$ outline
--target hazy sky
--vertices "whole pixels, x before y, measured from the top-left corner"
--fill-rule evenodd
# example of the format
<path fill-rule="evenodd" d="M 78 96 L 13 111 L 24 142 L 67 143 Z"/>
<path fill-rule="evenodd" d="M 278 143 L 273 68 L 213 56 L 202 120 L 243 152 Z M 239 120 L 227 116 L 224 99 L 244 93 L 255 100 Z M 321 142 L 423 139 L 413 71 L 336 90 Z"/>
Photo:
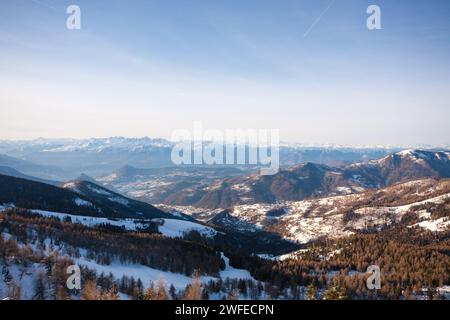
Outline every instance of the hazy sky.
<path fill-rule="evenodd" d="M 450 0 L 289 0 L 160 0 L 108 0 L 0 0 L 0 139 L 26 139 L 40 137 L 66 137 L 145 136 L 170 138 L 173 129 L 192 128 L 194 121 L 201 120 L 206 128 L 279 128 L 281 140 L 312 143 L 369 144 L 450 144 Z M 69 31 L 66 27 L 66 7 L 75 3 L 81 7 L 81 30 Z M 369 31 L 366 26 L 368 4 L 377 4 L 381 7 L 382 30 Z"/>

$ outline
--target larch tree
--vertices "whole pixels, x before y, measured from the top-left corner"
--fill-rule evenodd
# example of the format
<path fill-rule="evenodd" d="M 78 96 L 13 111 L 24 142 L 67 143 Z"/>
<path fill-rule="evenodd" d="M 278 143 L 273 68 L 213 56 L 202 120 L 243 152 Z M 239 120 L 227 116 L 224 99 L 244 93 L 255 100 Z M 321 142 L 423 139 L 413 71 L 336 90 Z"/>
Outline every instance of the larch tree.
<path fill-rule="evenodd" d="M 83 292 L 82 292 L 81 296 L 81 300 L 100 300 L 100 294 L 99 290 L 98 290 L 95 282 L 93 281 L 87 281 L 84 286 Z"/>
<path fill-rule="evenodd" d="M 184 297 L 185 300 L 201 300 L 202 296 L 202 287 L 200 277 L 198 273 L 196 273 L 191 283 L 187 286 Z"/>
<path fill-rule="evenodd" d="M 168 296 L 166 290 L 166 283 L 163 277 L 161 277 L 158 281 L 156 287 L 156 300 L 168 300 Z"/>

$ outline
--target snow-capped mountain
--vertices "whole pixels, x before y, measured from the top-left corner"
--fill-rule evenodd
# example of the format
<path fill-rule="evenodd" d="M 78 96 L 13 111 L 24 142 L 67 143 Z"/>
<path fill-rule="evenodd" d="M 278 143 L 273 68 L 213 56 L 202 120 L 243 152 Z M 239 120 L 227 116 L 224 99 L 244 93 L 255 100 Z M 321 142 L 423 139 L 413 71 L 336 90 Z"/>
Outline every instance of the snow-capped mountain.
<path fill-rule="evenodd" d="M 77 178 L 82 172 L 91 176 L 104 175 L 124 166 L 131 166 L 139 168 L 161 168 L 174 166 L 171 160 L 171 153 L 174 143 L 164 139 L 144 137 L 140 138 L 110 137 L 112 138 L 71 139 L 39 139 L 28 141 L 0 141 L 0 165 L 9 166 L 26 174 L 42 178 L 62 181 Z M 291 166 L 299 163 L 310 162 L 332 165 L 338 165 L 379 158 L 388 154 L 397 149 L 387 148 L 336 148 L 301 146 L 287 144 L 280 147 L 280 161 L 283 166 Z"/>
<path fill-rule="evenodd" d="M 158 138 L 153 139 L 148 137 L 136 138 L 114 137 L 110 137 L 106 138 L 72 139 L 45 139 L 41 138 L 27 141 L 0 141 L 0 153 L 26 153 L 32 150 L 44 153 L 47 152 L 74 152 L 78 151 L 91 152 L 102 152 L 111 149 L 119 149 L 125 151 L 138 151 L 147 150 L 151 148 L 169 148 L 173 146 L 173 144 L 167 140 Z"/>
<path fill-rule="evenodd" d="M 93 176 L 109 172 L 128 164 L 140 167 L 165 167 L 171 165 L 170 155 L 172 144 L 166 140 L 162 139 L 112 137 L 114 138 L 97 138 L 78 140 L 71 139 L 64 140 L 41 139 L 29 141 L 0 141 L 0 154 L 6 154 L 11 157 L 17 158 L 21 161 L 26 161 L 28 165 L 24 165 L 20 168 L 15 168 L 27 174 L 38 176 L 45 174 L 47 179 L 49 169 L 40 173 L 36 166 L 56 167 L 55 174 L 59 174 L 58 180 L 72 179 L 83 173 Z M 2 165 L 1 156 L 0 165 Z"/>
<path fill-rule="evenodd" d="M 262 204 L 238 205 L 223 211 L 218 210 L 214 211 L 177 207 L 178 211 L 183 212 L 210 224 L 243 231 L 254 232 L 258 230 L 263 230 L 277 233 L 288 239 L 302 243 L 306 243 L 321 238 L 338 238 L 369 230 L 377 230 L 404 222 L 404 228 L 421 228 L 436 232 L 449 230 L 450 224 L 450 218 L 448 214 L 450 209 L 450 180 L 421 179 L 398 184 L 378 190 L 372 190 L 354 194 L 327 197 L 297 201 L 283 201 L 276 204 Z"/>
<path fill-rule="evenodd" d="M 225 209 L 238 205 L 261 203 L 275 203 L 279 201 L 290 201 L 301 200 L 311 197 L 320 197 L 330 195 L 345 195 L 369 189 L 384 187 L 400 182 L 422 178 L 450 178 L 450 152 L 444 151 L 407 150 L 386 156 L 380 159 L 338 167 L 332 167 L 320 164 L 308 163 L 298 165 L 285 169 L 272 176 L 264 176 L 253 174 L 218 180 L 206 187 L 201 185 L 190 187 L 172 194 L 162 202 L 172 205 L 189 205 L 202 208 L 214 209 L 219 208 Z"/>
<path fill-rule="evenodd" d="M 91 181 L 76 180 L 66 182 L 59 187 L 28 180 L 0 175 L 0 250 L 7 259 L 0 266 L 4 275 L 0 281 L 0 294 L 17 299 L 34 299 L 38 294 L 45 298 L 55 294 L 47 284 L 54 278 L 39 278 L 50 262 L 55 265 L 78 264 L 96 276 L 97 284 L 105 283 L 105 273 L 125 298 L 139 299 L 142 294 L 136 291 L 136 279 L 150 283 L 163 276 L 172 287 L 172 297 L 182 297 L 195 271 L 201 268 L 201 281 L 214 298 L 222 299 L 222 292 L 229 292 L 245 279 L 246 285 L 263 288 L 257 297 L 264 297 L 279 285 L 279 293 L 270 298 L 300 297 L 292 292 L 292 279 L 296 279 L 294 284 L 295 290 L 306 291 L 307 279 L 321 280 L 325 289 L 343 267 L 348 268 L 348 277 L 363 278 L 366 264 L 375 261 L 386 267 L 388 279 L 398 279 L 398 274 L 392 271 L 402 266 L 402 260 L 425 261 L 418 272 L 413 265 L 409 271 L 419 280 L 433 272 L 434 290 L 446 291 L 441 275 L 447 275 L 448 258 L 446 241 L 450 227 L 450 179 L 421 179 L 398 183 L 388 187 L 341 195 L 308 197 L 304 200 L 284 200 L 273 203 L 239 204 L 224 210 L 220 209 L 212 210 L 189 207 L 154 206 L 134 200 L 96 184 L 93 179 L 85 175 L 80 177 Z M 445 166 L 440 166 L 440 161 L 447 163 L 448 153 L 415 152 L 404 152 L 364 164 L 371 174 L 377 171 L 395 179 L 410 179 L 412 172 L 431 174 L 445 174 Z M 278 179 L 304 182 L 304 190 L 313 190 L 319 186 L 314 181 L 342 181 L 331 176 L 344 176 L 346 168 L 334 168 L 323 165 L 304 164 L 287 169 Z M 220 190 L 222 183 L 213 183 L 207 187 L 209 191 Z M 123 171 L 137 176 L 149 172 L 129 169 Z M 249 298 L 248 289 L 239 291 L 242 298 Z M 40 280 L 46 285 L 42 287 L 29 285 Z M 245 175 L 230 179 L 246 179 L 257 175 Z M 353 297 L 359 297 L 362 293 L 348 292 Z M 415 295 L 421 295 L 423 291 L 419 286 Z M 366 261 L 367 251 L 374 257 Z M 218 283 L 226 286 L 217 292 Z M 346 183 L 356 191 L 351 181 Z M 406 175 L 403 170 L 412 170 Z M 128 286 L 134 280 L 135 286 Z"/>
<path fill-rule="evenodd" d="M 350 174 L 353 169 L 355 173 L 361 172 L 362 176 L 375 181 L 379 181 L 381 185 L 388 185 L 397 182 L 423 177 L 450 177 L 450 152 L 446 151 L 405 150 L 385 157 L 381 159 L 369 161 L 367 164 L 355 164 L 348 167 Z"/>

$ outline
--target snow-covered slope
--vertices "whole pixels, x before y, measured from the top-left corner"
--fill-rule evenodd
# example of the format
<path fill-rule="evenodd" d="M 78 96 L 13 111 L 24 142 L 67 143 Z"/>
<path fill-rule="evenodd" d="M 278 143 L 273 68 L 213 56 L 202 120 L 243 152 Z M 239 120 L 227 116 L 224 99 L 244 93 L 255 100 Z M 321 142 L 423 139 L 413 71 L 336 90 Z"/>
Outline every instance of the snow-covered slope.
<path fill-rule="evenodd" d="M 450 202 L 450 180 L 444 180 L 424 179 L 403 183 L 375 191 L 370 191 L 354 194 L 299 201 L 286 201 L 275 204 L 264 204 L 242 205 L 236 206 L 226 211 L 228 227 L 246 231 L 263 230 L 279 233 L 286 239 L 304 243 L 323 237 L 336 238 L 352 235 L 356 232 L 368 229 L 380 229 L 400 221 L 406 213 L 413 212 L 418 220 L 430 221 L 417 225 L 439 231 L 444 229 L 447 224 L 445 219 L 432 222 L 431 217 L 424 214 L 423 206 L 433 204 L 437 205 Z M 210 211 L 203 209 L 188 207 L 184 208 L 179 206 L 175 209 L 208 222 L 212 222 L 225 214 L 220 211 Z"/>
<path fill-rule="evenodd" d="M 37 214 L 44 217 L 51 217 L 59 219 L 61 221 L 68 221 L 68 222 L 81 224 L 85 226 L 92 227 L 103 225 L 109 225 L 123 228 L 129 231 L 135 231 L 146 228 L 150 224 L 151 220 L 139 219 L 112 219 L 100 217 L 84 216 L 75 215 L 71 214 L 47 211 L 41 210 L 31 210 L 32 213 Z"/>
<path fill-rule="evenodd" d="M 29 210 L 33 213 L 45 217 L 49 217 L 56 218 L 61 221 L 81 224 L 85 226 L 92 227 L 104 225 L 108 225 L 122 228 L 129 231 L 137 231 L 146 229 L 151 223 L 156 223 L 158 226 L 158 231 L 162 234 L 168 237 L 182 237 L 192 231 L 198 231 L 202 236 L 209 237 L 214 237 L 217 233 L 217 231 L 210 227 L 194 222 L 175 219 L 165 219 L 161 218 L 155 219 L 133 219 L 129 218 L 117 219 L 112 219 L 100 217 L 82 216 L 65 213 L 55 212 L 40 210 Z M 7 208 L 5 206 L 0 206 L 0 212 Z M 12 207 L 11 203 L 8 207 Z"/>
<path fill-rule="evenodd" d="M 200 224 L 188 221 L 179 220 L 171 219 L 156 219 L 161 222 L 158 228 L 159 232 L 168 237 L 182 237 L 191 231 L 195 231 L 199 232 L 202 236 L 209 237 L 214 237 L 217 233 L 217 231 L 210 227 L 205 226 Z"/>
<path fill-rule="evenodd" d="M 442 232 L 448 230 L 450 226 L 450 218 L 448 217 L 441 217 L 443 218 L 435 219 L 430 219 L 422 221 L 411 226 L 407 226 L 410 228 L 416 227 L 416 226 L 429 230 L 433 232 Z"/>
<path fill-rule="evenodd" d="M 74 257 L 68 256 L 63 244 L 55 245 L 46 240 L 44 248 L 39 247 L 32 243 L 27 244 L 29 249 L 44 255 L 49 255 L 58 252 L 60 257 L 65 256 L 72 258 L 75 264 L 81 267 L 85 267 L 97 273 L 97 274 L 112 275 L 114 280 L 118 281 L 123 277 L 133 278 L 142 282 L 144 289 L 153 283 L 157 283 L 161 280 L 164 282 L 167 292 L 172 284 L 177 291 L 182 291 L 192 282 L 193 278 L 182 274 L 151 268 L 142 264 L 122 262 L 117 259 L 108 264 L 101 264 L 87 257 L 87 250 L 80 248 L 79 253 L 81 255 Z M 8 296 L 10 291 L 8 283 L 13 282 L 21 288 L 21 300 L 30 300 L 34 298 L 35 286 L 37 275 L 46 272 L 46 266 L 42 263 L 34 263 L 27 266 L 15 263 L 11 260 L 6 266 L 0 260 L 0 270 L 7 270 L 11 278 L 6 284 L 3 277 L 0 277 L 0 300 Z M 246 279 L 256 281 L 247 270 L 234 268 L 230 266 L 228 258 L 221 252 L 221 256 L 225 264 L 225 269 L 221 271 L 218 277 L 206 275 L 201 275 L 199 280 L 203 283 L 228 279 Z M 1 233 L 1 237 L 6 240 L 16 239 L 8 233 Z M 126 298 L 124 294 L 119 295 Z"/>

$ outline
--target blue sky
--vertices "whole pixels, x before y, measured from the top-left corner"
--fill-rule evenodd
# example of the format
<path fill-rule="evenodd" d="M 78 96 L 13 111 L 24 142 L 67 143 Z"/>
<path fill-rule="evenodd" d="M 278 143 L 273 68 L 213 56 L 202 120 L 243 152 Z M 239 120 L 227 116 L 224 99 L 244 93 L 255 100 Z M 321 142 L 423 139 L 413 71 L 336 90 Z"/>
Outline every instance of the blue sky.
<path fill-rule="evenodd" d="M 192 127 L 194 121 L 201 120 L 206 128 L 279 128 L 281 140 L 311 143 L 335 143 L 351 145 L 398 144 L 408 145 L 427 144 L 450 145 L 450 38 L 450 2 L 446 0 L 417 1 L 407 0 L 293 0 L 161 1 L 1 0 L 0 5 L 0 139 L 26 139 L 39 137 L 148 136 L 169 138 L 173 130 Z M 371 3 L 381 7 L 382 30 L 369 31 L 366 27 L 366 9 Z M 81 7 L 82 30 L 66 30 L 66 6 L 76 4 Z"/>

